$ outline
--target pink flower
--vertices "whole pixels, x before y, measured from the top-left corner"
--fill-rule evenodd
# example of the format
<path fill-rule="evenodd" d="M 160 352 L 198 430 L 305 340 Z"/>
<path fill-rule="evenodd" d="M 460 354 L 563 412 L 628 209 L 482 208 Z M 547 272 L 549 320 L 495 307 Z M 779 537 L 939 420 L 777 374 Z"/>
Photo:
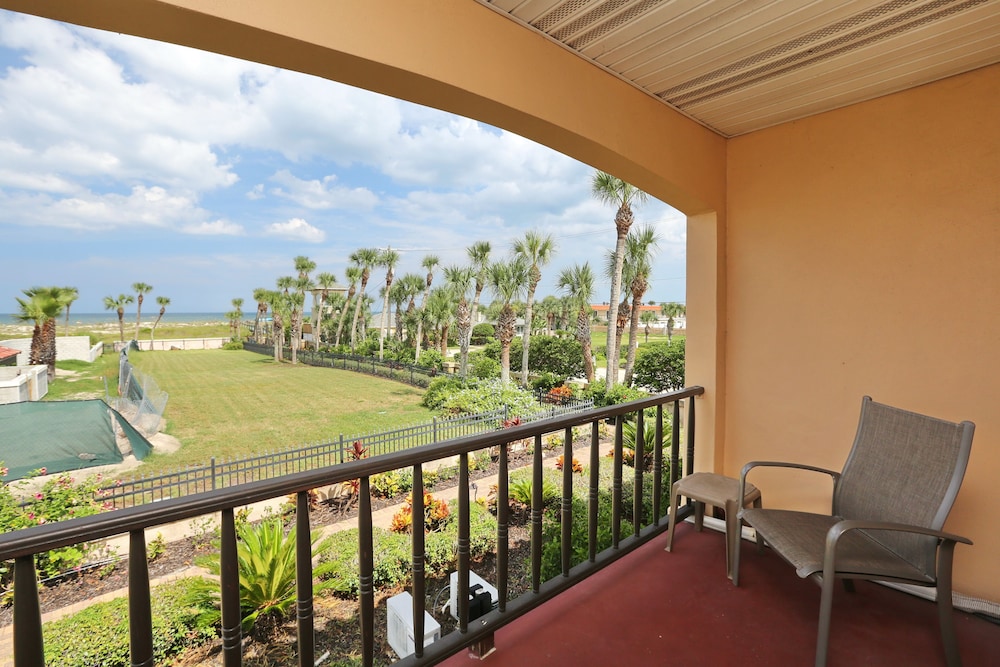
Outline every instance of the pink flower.
<path fill-rule="evenodd" d="M 7 476 L 9 472 L 8 468 L 4 466 L 5 467 L 0 467 L 0 476 Z"/>
<path fill-rule="evenodd" d="M 47 468 L 45 467 L 43 467 L 39 469 L 39 473 L 40 475 L 44 475 L 47 474 Z"/>
<path fill-rule="evenodd" d="M 43 499 L 43 494 L 39 492 L 34 495 L 34 496 L 36 500 L 40 500 Z"/>
<path fill-rule="evenodd" d="M 33 512 L 29 512 L 27 515 L 28 519 L 30 520 L 34 520 L 35 518 L 35 516 Z"/>

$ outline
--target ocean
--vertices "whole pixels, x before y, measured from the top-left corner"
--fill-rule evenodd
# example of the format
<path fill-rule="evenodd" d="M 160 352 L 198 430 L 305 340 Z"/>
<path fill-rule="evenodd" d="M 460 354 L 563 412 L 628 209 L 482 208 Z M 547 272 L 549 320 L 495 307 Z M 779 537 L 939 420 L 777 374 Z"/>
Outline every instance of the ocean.
<path fill-rule="evenodd" d="M 191 313 L 171 312 L 168 308 L 159 324 L 170 323 L 194 323 L 213 322 L 223 323 L 228 322 L 223 313 Z M 70 326 L 96 326 L 106 324 L 118 325 L 117 313 L 113 311 L 98 313 L 77 313 L 71 310 L 69 320 Z M 159 307 L 148 311 L 144 308 L 141 319 L 143 323 L 152 323 L 159 314 Z M 14 325 L 23 324 L 15 319 L 11 314 L 4 313 L 0 315 L 0 325 Z M 124 319 L 126 326 L 130 323 L 134 326 L 136 313 L 134 309 L 130 312 L 125 312 Z M 59 318 L 57 325 L 61 326 L 65 321 L 64 316 Z"/>

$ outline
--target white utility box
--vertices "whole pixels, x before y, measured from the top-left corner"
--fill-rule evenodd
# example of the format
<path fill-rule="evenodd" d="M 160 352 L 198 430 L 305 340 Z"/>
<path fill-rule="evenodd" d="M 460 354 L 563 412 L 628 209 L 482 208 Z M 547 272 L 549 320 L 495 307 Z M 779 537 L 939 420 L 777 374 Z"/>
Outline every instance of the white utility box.
<path fill-rule="evenodd" d="M 387 601 L 387 627 L 388 641 L 390 645 L 400 658 L 404 658 L 414 653 L 415 647 L 413 620 L 413 601 L 410 592 L 404 592 L 391 597 Z M 439 639 L 441 635 L 439 623 L 425 610 L 424 615 L 424 648 Z"/>
<path fill-rule="evenodd" d="M 481 586 L 483 591 L 489 592 L 491 599 L 491 608 L 494 609 L 498 606 L 498 593 L 497 589 L 470 569 L 469 574 L 469 589 L 478 584 Z M 453 571 L 450 575 L 450 600 L 449 607 L 451 615 L 455 620 L 459 620 L 458 611 L 458 572 Z"/>

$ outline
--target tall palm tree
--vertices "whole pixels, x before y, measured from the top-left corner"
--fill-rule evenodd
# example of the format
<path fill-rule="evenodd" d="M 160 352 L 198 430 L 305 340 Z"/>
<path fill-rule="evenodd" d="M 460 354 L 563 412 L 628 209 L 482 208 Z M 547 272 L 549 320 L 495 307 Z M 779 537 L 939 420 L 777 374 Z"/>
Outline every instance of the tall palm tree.
<path fill-rule="evenodd" d="M 628 286 L 632 299 L 629 326 L 629 346 L 626 358 L 625 375 L 625 384 L 630 386 L 638 343 L 638 328 L 643 296 L 648 288 L 654 258 L 658 249 L 659 236 L 651 225 L 644 225 L 630 233 L 626 239 L 625 262 L 628 268 Z"/>
<path fill-rule="evenodd" d="M 318 351 L 321 340 L 322 321 L 328 297 L 328 293 L 336 284 L 336 278 L 334 274 L 329 272 L 321 272 L 317 277 L 316 284 L 319 289 L 318 299 L 319 305 L 315 313 L 315 324 L 313 338 L 314 348 Z"/>
<path fill-rule="evenodd" d="M 448 291 L 456 301 L 455 315 L 460 352 L 459 357 L 459 374 L 462 378 L 467 377 L 469 349 L 472 326 L 472 318 L 468 300 L 468 293 L 475 274 L 473 267 L 465 267 L 451 266 L 444 269 L 445 278 Z"/>
<path fill-rule="evenodd" d="M 491 248 L 489 241 L 478 241 L 467 249 L 475 282 L 475 292 L 470 314 L 473 328 L 478 321 L 478 312 L 481 294 L 486 284 L 486 275 L 489 265 L 489 259 Z M 471 343 L 471 327 L 468 333 Z"/>
<path fill-rule="evenodd" d="M 233 298 L 231 302 L 233 309 L 230 314 L 233 316 L 230 319 L 231 337 L 235 340 L 239 340 L 241 336 L 241 323 L 243 315 L 242 308 L 244 301 L 242 298 Z"/>
<path fill-rule="evenodd" d="M 282 361 L 283 354 L 284 332 L 284 314 L 286 311 L 287 294 L 276 290 L 267 290 L 264 296 L 264 300 L 270 308 L 272 313 L 272 331 L 273 353 L 275 362 Z"/>
<path fill-rule="evenodd" d="M 416 297 L 424 291 L 425 277 L 415 273 L 406 273 L 393 285 L 393 292 L 390 296 L 397 307 L 396 322 L 397 339 L 402 340 L 411 335 L 416 338 L 416 331 L 421 325 L 416 306 Z M 404 300 L 407 304 L 405 314 L 401 311 L 401 304 Z M 419 345 L 415 347 L 415 351 L 419 349 Z M 396 301 L 397 296 L 402 301 Z M 404 327 L 407 331 L 404 337 Z"/>
<path fill-rule="evenodd" d="M 137 294 L 136 305 L 137 303 L 137 314 L 135 335 L 134 340 L 138 341 L 141 316 L 141 310 L 144 299 L 144 294 L 151 292 L 153 287 L 142 282 L 132 283 L 132 288 Z"/>
<path fill-rule="evenodd" d="M 450 326 L 456 319 L 457 300 L 455 292 L 450 286 L 446 286 L 433 289 L 428 297 L 427 303 L 422 315 L 428 326 L 429 332 L 434 332 L 442 358 L 446 357 Z M 466 306 L 466 316 L 469 310 Z M 427 338 L 434 338 L 432 334 Z"/>
<path fill-rule="evenodd" d="M 253 290 L 253 298 L 257 304 L 257 310 L 255 318 L 254 333 L 254 341 L 259 344 L 264 343 L 264 333 L 262 323 L 266 318 L 268 310 L 268 304 L 266 298 L 268 290 L 259 287 Z"/>
<path fill-rule="evenodd" d="M 72 303 L 79 298 L 79 292 L 77 288 L 69 286 L 62 288 L 63 296 L 65 303 L 65 326 L 68 330 L 69 323 L 70 309 Z"/>
<path fill-rule="evenodd" d="M 619 358 L 615 330 L 618 314 L 618 300 L 621 290 L 621 279 L 624 256 L 625 240 L 634 219 L 632 204 L 642 204 L 647 198 L 646 193 L 620 179 L 602 171 L 597 171 L 592 178 L 592 195 L 603 203 L 616 206 L 615 224 L 617 236 L 615 251 L 615 267 L 611 279 L 611 295 L 609 305 L 607 345 L 607 387 L 612 387 L 617 381 Z"/>
<path fill-rule="evenodd" d="M 593 296 L 594 284 L 594 275 L 588 263 L 581 265 L 575 265 L 560 272 L 557 285 L 565 294 L 565 300 L 576 308 L 576 326 L 574 330 L 574 336 L 581 344 L 586 377 L 589 384 L 594 381 L 594 364 L 591 341 L 590 324 L 592 309 L 590 303 Z"/>
<path fill-rule="evenodd" d="M 676 317 L 686 315 L 686 305 L 675 302 L 667 302 L 661 304 L 661 313 L 667 317 L 666 332 L 669 344 L 672 340 L 672 336 Z"/>
<path fill-rule="evenodd" d="M 367 286 L 372 267 L 377 264 L 379 257 L 379 250 L 375 248 L 361 248 L 351 255 L 351 260 L 357 264 L 361 269 L 360 287 L 355 309 L 351 330 L 351 351 L 354 352 L 357 346 L 357 336 L 360 316 Z"/>
<path fill-rule="evenodd" d="M 501 345 L 501 382 L 506 383 L 510 381 L 510 346 L 515 334 L 516 316 L 512 303 L 525 293 L 530 281 L 530 267 L 522 258 L 517 257 L 510 261 L 491 264 L 487 272 L 487 283 L 496 298 L 502 306 L 497 321 L 497 336 Z"/>
<path fill-rule="evenodd" d="M 654 324 L 658 319 L 656 314 L 650 311 L 646 311 L 641 314 L 640 319 L 641 322 L 644 326 L 644 342 L 648 342 L 648 338 L 652 324 Z"/>
<path fill-rule="evenodd" d="M 527 291 L 524 320 L 525 324 L 524 334 L 522 338 L 522 357 L 520 382 L 523 386 L 527 386 L 528 380 L 528 367 L 530 338 L 533 316 L 534 295 L 541 278 L 541 272 L 540 267 L 547 264 L 555 251 L 555 243 L 551 235 L 543 235 L 534 231 L 527 231 L 523 238 L 515 240 L 513 247 L 514 254 L 525 262 L 529 267 L 529 280 Z"/>
<path fill-rule="evenodd" d="M 303 318 L 303 314 L 305 299 L 305 285 L 312 284 L 307 278 L 301 278 L 296 281 L 301 288 L 290 293 L 287 298 L 290 309 L 291 335 L 291 364 L 297 364 L 298 341 L 301 341 Z"/>
<path fill-rule="evenodd" d="M 348 283 L 348 289 L 345 302 L 339 320 L 335 338 L 335 346 L 340 346 L 343 328 L 352 300 L 356 294 L 357 286 L 362 274 L 362 269 L 358 266 L 348 266 L 345 270 L 345 278 Z"/>
<path fill-rule="evenodd" d="M 20 311 L 13 317 L 24 322 L 33 322 L 34 326 L 28 361 L 32 364 L 43 364 L 47 366 L 47 373 L 50 380 L 54 378 L 55 374 L 56 346 L 55 348 L 56 322 L 66 305 L 68 297 L 60 287 L 37 287 L 22 291 L 28 299 L 16 298 Z"/>
<path fill-rule="evenodd" d="M 380 251 L 377 264 L 386 268 L 386 275 L 382 314 L 379 338 L 379 360 L 383 359 L 384 351 L 384 339 L 389 326 L 390 310 L 390 294 L 394 278 L 395 267 L 398 262 L 400 257 L 398 252 L 392 250 L 391 247 L 387 247 L 385 251 Z"/>
<path fill-rule="evenodd" d="M 422 314 L 426 308 L 427 300 L 432 286 L 434 269 L 439 265 L 440 261 L 439 257 L 435 255 L 426 255 L 421 262 L 421 266 L 427 270 L 425 286 L 420 308 Z M 421 348 L 423 329 L 423 317 L 417 319 L 417 328 L 415 338 L 415 359 L 419 359 Z"/>
<path fill-rule="evenodd" d="M 291 301 L 290 303 L 291 290 L 296 286 L 296 278 L 292 276 L 283 276 L 276 279 L 276 285 L 280 292 L 281 298 L 278 302 L 277 310 L 272 304 L 272 317 L 275 328 L 275 334 L 280 344 L 279 352 L 277 360 L 282 361 L 286 339 L 285 324 L 291 325 Z M 290 347 L 294 347 L 294 341 L 290 341 Z"/>
<path fill-rule="evenodd" d="M 120 294 L 117 300 L 110 296 L 106 296 L 103 301 L 105 309 L 110 310 L 115 310 L 117 313 L 120 331 L 120 341 L 124 343 L 124 307 L 134 302 L 134 298 L 132 295 Z"/>
<path fill-rule="evenodd" d="M 151 348 L 152 350 L 152 344 L 154 340 L 155 330 L 165 313 L 166 308 L 170 303 L 171 301 L 169 297 L 161 296 L 157 296 L 156 301 L 160 308 L 158 316 L 152 326 L 150 334 Z M 256 290 L 255 292 L 255 299 L 256 297 Z"/>
<path fill-rule="evenodd" d="M 551 336 L 553 334 L 556 317 L 561 307 L 557 298 L 551 295 L 547 295 L 540 303 L 540 310 L 544 316 L 546 324 L 545 329 L 546 335 Z"/>

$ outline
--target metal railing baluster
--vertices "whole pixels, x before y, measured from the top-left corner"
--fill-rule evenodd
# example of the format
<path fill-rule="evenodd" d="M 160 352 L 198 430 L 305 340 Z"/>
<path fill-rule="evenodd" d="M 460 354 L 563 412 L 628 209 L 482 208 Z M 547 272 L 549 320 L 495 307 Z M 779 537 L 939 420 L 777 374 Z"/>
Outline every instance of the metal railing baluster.
<path fill-rule="evenodd" d="M 153 647 L 152 620 L 150 600 L 150 586 L 144 529 L 130 530 L 128 566 L 128 595 L 130 654 L 132 667 L 151 667 L 153 663 Z"/>
<path fill-rule="evenodd" d="M 315 651 L 313 595 L 312 547 L 309 502 L 309 491 L 299 491 L 296 496 L 296 608 L 299 667 L 315 667 Z"/>
<path fill-rule="evenodd" d="M 221 513 L 220 557 L 221 603 L 222 626 L 221 630 L 223 658 L 225 667 L 239 667 L 242 663 L 242 653 L 241 649 L 242 639 L 238 559 L 234 508 L 225 508 Z"/>
<path fill-rule="evenodd" d="M 359 583 L 360 617 L 362 636 L 362 660 L 364 667 L 372 667 L 374 660 L 374 601 L 373 580 L 374 564 L 371 495 L 370 494 L 370 480 L 368 476 L 360 477 L 359 504 L 359 564 L 360 570 Z"/>

